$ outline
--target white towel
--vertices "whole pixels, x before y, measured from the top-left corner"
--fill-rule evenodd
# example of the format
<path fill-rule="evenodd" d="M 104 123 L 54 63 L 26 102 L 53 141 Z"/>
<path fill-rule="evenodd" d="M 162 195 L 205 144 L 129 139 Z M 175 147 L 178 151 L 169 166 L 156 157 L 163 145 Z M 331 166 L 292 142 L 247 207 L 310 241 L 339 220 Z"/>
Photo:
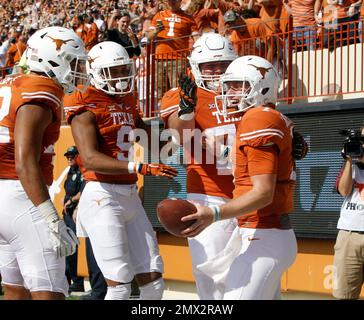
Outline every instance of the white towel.
<path fill-rule="evenodd" d="M 240 233 L 240 228 L 237 226 L 234 230 L 225 248 L 214 257 L 211 259 L 203 263 L 196 266 L 197 269 L 208 276 L 208 277 L 212 278 L 215 284 L 219 289 L 219 290 L 223 290 L 224 285 L 226 277 L 229 271 L 230 267 L 234 260 L 238 255 L 242 247 L 242 236 Z"/>

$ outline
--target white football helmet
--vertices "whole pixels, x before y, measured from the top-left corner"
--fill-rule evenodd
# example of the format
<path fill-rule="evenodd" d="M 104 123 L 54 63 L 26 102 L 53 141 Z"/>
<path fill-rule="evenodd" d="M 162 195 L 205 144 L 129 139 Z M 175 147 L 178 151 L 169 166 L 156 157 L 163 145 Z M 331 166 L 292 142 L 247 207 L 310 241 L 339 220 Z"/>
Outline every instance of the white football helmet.
<path fill-rule="evenodd" d="M 188 58 L 191 66 L 191 70 L 195 79 L 197 86 L 201 88 L 215 92 L 218 92 L 221 74 L 211 75 L 203 75 L 201 72 L 200 65 L 209 62 L 217 62 L 232 61 L 238 57 L 234 49 L 230 40 L 216 33 L 209 32 L 204 34 L 194 43 L 191 55 Z"/>
<path fill-rule="evenodd" d="M 277 100 L 278 89 L 280 81 L 278 74 L 274 66 L 267 60 L 258 56 L 244 56 L 236 59 L 227 67 L 225 74 L 220 78 L 221 94 L 215 97 L 215 101 L 220 113 L 225 116 L 241 112 L 245 112 L 248 108 L 265 105 L 270 103 L 275 104 Z M 221 104 L 222 110 L 219 109 Z M 218 103 L 222 100 L 222 104 Z"/>
<path fill-rule="evenodd" d="M 126 49 L 116 42 L 106 41 L 98 44 L 91 48 L 88 54 L 88 60 L 86 64 L 87 73 L 91 76 L 91 84 L 96 88 L 112 95 L 119 94 L 125 95 L 134 91 L 135 73 L 133 60 L 130 59 Z"/>
<path fill-rule="evenodd" d="M 29 39 L 27 43 L 26 54 L 27 65 L 30 71 L 43 73 L 56 81 L 63 87 L 63 91 L 68 94 L 78 90 L 77 84 L 85 84 L 84 90 L 89 84 L 88 78 L 85 67 L 87 56 L 84 44 L 80 37 L 72 30 L 61 27 L 48 27 L 36 31 Z"/>

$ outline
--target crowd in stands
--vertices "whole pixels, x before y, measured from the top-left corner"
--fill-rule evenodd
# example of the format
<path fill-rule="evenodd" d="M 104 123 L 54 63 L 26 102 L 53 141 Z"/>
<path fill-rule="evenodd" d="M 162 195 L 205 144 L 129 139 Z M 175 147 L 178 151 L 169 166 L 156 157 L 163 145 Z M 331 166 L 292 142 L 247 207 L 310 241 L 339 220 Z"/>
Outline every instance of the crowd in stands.
<path fill-rule="evenodd" d="M 27 39 L 35 30 L 48 26 L 61 26 L 73 28 L 83 40 L 88 50 L 98 42 L 106 40 L 115 41 L 126 47 L 130 56 L 139 56 L 142 52 L 140 44 L 155 40 L 157 54 L 174 53 L 179 50 L 183 50 L 191 46 L 193 36 L 210 31 L 214 31 L 229 37 L 240 55 L 253 54 L 264 56 L 272 61 L 276 58 L 280 61 L 284 60 L 285 51 L 288 46 L 288 39 L 305 50 L 317 48 L 318 36 L 322 35 L 324 46 L 329 47 L 333 45 L 339 46 L 345 44 L 349 38 L 361 40 L 362 19 L 364 18 L 364 11 L 361 0 L 239 0 L 235 1 L 221 0 L 162 0 L 137 0 L 133 1 L 121 0 L 68 0 L 55 2 L 48 0 L 0 0 L 0 70 L 6 69 L 6 73 L 11 73 L 13 67 L 18 64 L 24 51 Z M 292 16 L 294 33 L 291 38 L 287 36 L 289 16 Z M 179 18 L 183 26 L 178 27 Z M 174 60 L 174 56 L 163 60 Z M 341 37 L 346 40 L 337 41 Z M 281 69 L 286 66 L 283 62 Z"/>

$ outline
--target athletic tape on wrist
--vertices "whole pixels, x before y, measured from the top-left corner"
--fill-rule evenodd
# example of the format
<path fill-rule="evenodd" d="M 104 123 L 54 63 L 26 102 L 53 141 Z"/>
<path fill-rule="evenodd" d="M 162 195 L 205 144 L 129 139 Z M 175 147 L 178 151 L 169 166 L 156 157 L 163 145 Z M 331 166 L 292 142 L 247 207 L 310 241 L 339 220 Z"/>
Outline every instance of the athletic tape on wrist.
<path fill-rule="evenodd" d="M 128 171 L 130 174 L 135 173 L 136 173 L 136 163 L 134 162 L 129 162 L 128 165 Z"/>
<path fill-rule="evenodd" d="M 143 164 L 140 162 L 136 162 L 135 168 L 135 172 L 138 173 L 140 173 L 141 169 L 142 171 Z"/>
<path fill-rule="evenodd" d="M 37 206 L 37 208 L 48 224 L 49 223 L 53 223 L 58 221 L 59 219 L 56 209 L 54 205 L 50 199 L 49 199 Z"/>
<path fill-rule="evenodd" d="M 193 120 L 195 116 L 194 112 L 190 112 L 192 113 L 183 114 L 178 117 L 180 120 L 187 121 Z"/>

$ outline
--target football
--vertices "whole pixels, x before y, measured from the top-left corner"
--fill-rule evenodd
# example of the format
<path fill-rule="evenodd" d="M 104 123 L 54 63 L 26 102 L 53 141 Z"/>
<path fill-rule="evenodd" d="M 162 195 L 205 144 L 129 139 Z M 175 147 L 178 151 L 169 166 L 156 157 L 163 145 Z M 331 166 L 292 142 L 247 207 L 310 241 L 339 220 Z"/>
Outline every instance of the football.
<path fill-rule="evenodd" d="M 160 222 L 167 231 L 172 234 L 178 237 L 185 237 L 180 233 L 196 221 L 194 220 L 183 222 L 181 220 L 181 218 L 197 211 L 197 209 L 195 205 L 188 201 L 183 199 L 165 199 L 158 204 L 157 209 L 157 215 Z"/>

